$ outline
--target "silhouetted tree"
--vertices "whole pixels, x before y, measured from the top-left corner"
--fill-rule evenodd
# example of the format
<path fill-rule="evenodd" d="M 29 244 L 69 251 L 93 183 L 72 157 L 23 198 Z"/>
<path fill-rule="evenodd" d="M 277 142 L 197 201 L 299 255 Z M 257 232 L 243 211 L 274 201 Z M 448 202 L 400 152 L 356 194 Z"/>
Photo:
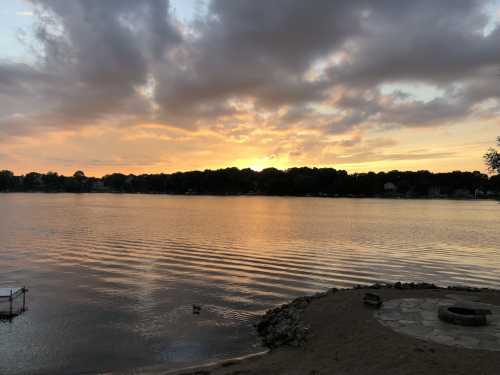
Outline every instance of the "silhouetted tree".
<path fill-rule="evenodd" d="M 24 176 L 23 183 L 24 189 L 27 191 L 43 191 L 43 184 L 42 175 L 39 173 L 34 172 L 30 172 Z"/>
<path fill-rule="evenodd" d="M 3 170 L 1 171 L 0 172 L 0 191 L 8 191 L 12 190 L 15 186 L 15 178 L 14 173 L 8 170 Z"/>
<path fill-rule="evenodd" d="M 126 175 L 119 173 L 112 173 L 114 174 L 104 176 L 103 178 L 103 182 L 105 186 L 116 192 L 125 192 L 125 184 L 127 177 Z"/>
<path fill-rule="evenodd" d="M 72 179 L 68 179 L 66 180 L 66 184 L 72 192 L 89 192 L 90 190 L 90 186 L 88 178 L 85 175 L 83 171 L 79 170 L 73 174 L 73 178 Z"/>
<path fill-rule="evenodd" d="M 492 172 L 496 172 L 496 173 L 500 174 L 500 153 L 496 150 L 492 148 L 490 148 L 486 154 L 485 153 L 484 158 L 489 170 Z M 499 147 L 500 145 L 500 136 L 498 137 L 497 138 L 497 143 Z"/>
<path fill-rule="evenodd" d="M 76 180 L 81 181 L 85 179 L 86 179 L 86 177 L 83 171 L 79 170 L 77 171 L 73 174 L 73 176 Z"/>
<path fill-rule="evenodd" d="M 46 191 L 50 192 L 54 192 L 63 191 L 64 189 L 64 177 L 58 175 L 58 173 L 54 172 L 48 172 L 47 174 L 43 175 L 42 176 L 42 182 Z"/>

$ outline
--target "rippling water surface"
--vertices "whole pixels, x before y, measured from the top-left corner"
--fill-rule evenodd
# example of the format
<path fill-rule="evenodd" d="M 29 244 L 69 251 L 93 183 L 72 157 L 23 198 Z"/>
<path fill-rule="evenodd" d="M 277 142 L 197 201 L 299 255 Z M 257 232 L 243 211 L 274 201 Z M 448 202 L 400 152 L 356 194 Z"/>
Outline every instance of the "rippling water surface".
<path fill-rule="evenodd" d="M 332 286 L 343 287 L 373 282 L 402 280 L 435 282 L 442 285 L 461 284 L 500 288 L 500 204 L 488 201 L 454 201 L 245 197 L 193 197 L 141 195 L 0 194 L 0 285 L 25 285 L 29 287 L 28 312 L 9 323 L 0 321 L 0 374 L 46 373 L 80 373 L 113 370 L 163 364 L 172 368 L 244 354 L 259 349 L 252 326 L 257 316 L 269 308 L 297 296 L 323 290 Z M 192 315 L 192 304 L 202 304 L 201 315 Z"/>

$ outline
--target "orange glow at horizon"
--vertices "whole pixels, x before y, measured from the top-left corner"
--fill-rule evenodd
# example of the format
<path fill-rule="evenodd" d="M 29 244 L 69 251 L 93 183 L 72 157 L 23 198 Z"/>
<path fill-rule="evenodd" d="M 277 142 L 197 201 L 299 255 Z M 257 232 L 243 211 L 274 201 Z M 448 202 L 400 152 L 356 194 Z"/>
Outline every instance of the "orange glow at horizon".
<path fill-rule="evenodd" d="M 41 172 L 54 171 L 67 175 L 82 169 L 87 175 L 98 176 L 116 172 L 128 174 L 156 173 L 223 168 L 227 167 L 250 168 L 256 170 L 272 167 L 283 169 L 302 166 L 317 167 L 330 167 L 355 172 L 399 170 L 429 170 L 433 171 L 478 170 L 485 172 L 482 157 L 487 148 L 494 145 L 494 140 L 500 128 L 494 121 L 485 121 L 474 126 L 466 122 L 454 126 L 432 129 L 396 129 L 385 132 L 382 136 L 375 132 L 366 132 L 361 135 L 357 132 L 328 137 L 312 132 L 297 132 L 270 130 L 256 124 L 243 128 L 242 133 L 235 135 L 232 129 L 210 129 L 190 131 L 151 124 L 128 128 L 120 128 L 112 126 L 87 128 L 70 131 L 49 132 L 43 137 L 22 137 L 1 146 L 0 169 L 10 169 L 19 175 L 34 171 Z"/>

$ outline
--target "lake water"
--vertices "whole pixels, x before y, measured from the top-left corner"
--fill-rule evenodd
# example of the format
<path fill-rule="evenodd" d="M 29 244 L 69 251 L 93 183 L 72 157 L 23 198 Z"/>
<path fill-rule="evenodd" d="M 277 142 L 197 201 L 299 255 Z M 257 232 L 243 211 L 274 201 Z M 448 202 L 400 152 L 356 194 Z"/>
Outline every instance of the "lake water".
<path fill-rule="evenodd" d="M 260 349 L 252 326 L 257 316 L 269 308 L 298 296 L 336 287 L 343 287 L 380 281 L 426 281 L 442 285 L 459 284 L 500 288 L 500 204 L 489 201 L 347 199 L 256 197 L 216 197 L 90 194 L 0 194 L 0 285 L 25 285 L 29 287 L 28 312 L 10 322 L 0 322 L 0 374 L 81 373 L 123 369 L 162 364 L 173 368 L 245 354 Z M 192 304 L 203 305 L 201 315 L 192 315 Z"/>

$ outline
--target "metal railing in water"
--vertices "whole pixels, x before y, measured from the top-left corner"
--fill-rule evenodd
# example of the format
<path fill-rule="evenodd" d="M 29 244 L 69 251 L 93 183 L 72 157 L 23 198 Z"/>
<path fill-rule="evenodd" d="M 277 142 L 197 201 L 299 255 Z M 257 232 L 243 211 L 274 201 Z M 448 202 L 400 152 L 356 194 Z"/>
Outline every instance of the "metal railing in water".
<path fill-rule="evenodd" d="M 20 314 L 26 311 L 26 294 L 28 290 L 25 286 L 21 287 L 6 287 L 0 288 L 0 319 L 11 319 Z"/>

